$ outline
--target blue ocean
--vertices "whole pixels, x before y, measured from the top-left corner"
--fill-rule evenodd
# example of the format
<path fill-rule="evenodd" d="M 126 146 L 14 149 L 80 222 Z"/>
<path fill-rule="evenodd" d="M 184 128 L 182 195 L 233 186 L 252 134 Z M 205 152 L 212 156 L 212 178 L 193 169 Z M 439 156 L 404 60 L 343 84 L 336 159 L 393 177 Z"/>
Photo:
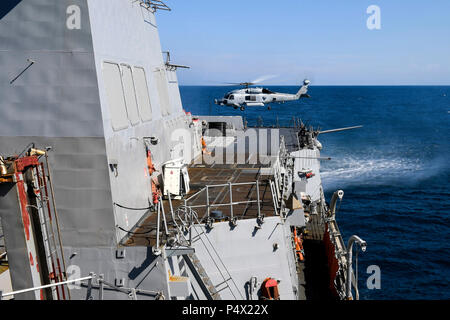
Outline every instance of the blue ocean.
<path fill-rule="evenodd" d="M 229 107 L 220 107 L 213 104 L 214 99 L 222 97 L 231 87 L 193 86 L 182 86 L 180 90 L 185 110 L 197 115 L 242 115 L 251 126 L 262 120 L 264 125 L 289 125 L 293 116 L 301 118 L 303 122 L 323 130 L 356 125 L 364 125 L 362 129 L 320 135 L 319 139 L 323 145 L 322 155 L 331 157 L 331 161 L 322 161 L 322 180 L 328 202 L 334 190 L 344 189 L 345 195 L 336 217 L 345 241 L 355 233 L 368 242 L 367 251 L 359 254 L 359 279 L 360 299 L 450 299 L 450 124 L 450 86 L 311 86 L 308 92 L 312 98 L 272 106 L 272 111 L 265 108 L 249 108 L 242 112 Z M 366 283 L 369 276 L 366 272 L 369 265 L 378 265 L 381 271 L 381 289 L 368 289 Z M 267 86 L 274 91 L 296 93 L 299 87 L 283 86 Z"/>

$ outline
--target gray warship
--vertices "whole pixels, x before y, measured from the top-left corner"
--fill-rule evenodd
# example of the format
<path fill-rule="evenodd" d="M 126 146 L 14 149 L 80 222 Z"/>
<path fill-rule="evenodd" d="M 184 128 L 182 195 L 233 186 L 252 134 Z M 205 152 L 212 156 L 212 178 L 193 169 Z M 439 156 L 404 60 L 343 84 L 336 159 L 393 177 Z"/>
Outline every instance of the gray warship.
<path fill-rule="evenodd" d="M 240 116 L 211 116 L 193 115 L 183 109 L 176 72 L 180 65 L 173 64 L 162 51 L 155 17 L 159 11 L 171 9 L 161 0 L 3 0 L 0 5 L 0 249 L 0 299 L 33 300 L 137 299 L 158 300 L 253 300 L 358 299 L 357 283 L 352 264 L 352 246 L 357 245 L 365 251 L 366 243 L 356 235 L 344 242 L 335 219 L 336 208 L 343 196 L 343 190 L 337 190 L 328 203 L 325 198 L 320 175 L 321 148 L 319 135 L 352 128 L 324 130 L 307 126 L 295 117 L 288 127 L 248 127 Z M 302 85 L 307 91 L 309 81 Z"/>

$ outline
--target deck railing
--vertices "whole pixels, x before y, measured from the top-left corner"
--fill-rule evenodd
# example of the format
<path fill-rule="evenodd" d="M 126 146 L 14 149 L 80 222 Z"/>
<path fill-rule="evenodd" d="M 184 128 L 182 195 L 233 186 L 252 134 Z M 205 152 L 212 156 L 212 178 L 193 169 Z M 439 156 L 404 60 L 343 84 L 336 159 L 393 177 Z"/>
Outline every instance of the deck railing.
<path fill-rule="evenodd" d="M 104 276 L 102 274 L 98 275 L 92 272 L 91 272 L 89 276 L 79 278 L 51 284 L 29 288 L 6 293 L 2 293 L 0 290 L 0 300 L 6 297 L 18 295 L 39 290 L 61 286 L 73 283 L 87 282 L 87 291 L 86 300 L 93 300 L 92 291 L 94 286 L 98 287 L 98 299 L 103 301 L 104 297 L 104 290 L 107 288 L 112 289 L 111 290 L 124 293 L 128 295 L 129 299 L 137 300 L 137 294 L 153 295 L 158 299 L 163 299 L 165 298 L 162 292 L 152 291 L 142 289 L 132 288 L 119 287 L 108 282 L 104 280 Z"/>
<path fill-rule="evenodd" d="M 234 206 L 239 205 L 245 204 L 249 205 L 255 203 L 256 203 L 257 207 L 257 216 L 258 220 L 262 221 L 264 217 L 261 213 L 261 204 L 262 200 L 260 198 L 260 186 L 261 182 L 257 180 L 253 182 L 230 183 L 230 182 L 225 184 L 207 185 L 191 196 L 185 199 L 184 202 L 185 207 L 189 207 L 193 209 L 200 208 L 206 208 L 206 217 L 207 221 L 211 221 L 212 217 L 211 216 L 211 208 L 226 207 L 230 207 L 230 222 L 236 225 L 237 221 L 237 217 L 235 215 Z M 237 201 L 233 201 L 233 188 L 238 186 L 251 186 L 251 188 L 255 187 L 256 191 L 256 200 Z M 224 203 L 211 203 L 209 195 L 211 189 L 216 188 L 223 188 L 228 187 L 229 201 Z M 194 205 L 190 205 L 189 202 L 198 198 L 202 193 L 206 193 L 206 197 L 205 204 Z M 272 200 L 274 201 L 274 208 L 278 207 L 272 194 Z M 277 214 L 276 208 L 274 213 Z M 272 193 L 272 187 L 270 192 Z"/>

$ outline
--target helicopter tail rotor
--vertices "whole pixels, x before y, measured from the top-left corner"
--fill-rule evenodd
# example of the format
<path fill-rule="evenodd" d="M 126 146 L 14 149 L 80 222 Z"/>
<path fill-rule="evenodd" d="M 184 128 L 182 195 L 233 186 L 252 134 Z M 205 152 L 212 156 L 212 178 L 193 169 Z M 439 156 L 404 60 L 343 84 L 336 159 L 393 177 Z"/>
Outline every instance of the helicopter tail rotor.
<path fill-rule="evenodd" d="M 298 99 L 303 97 L 310 98 L 310 97 L 307 93 L 310 82 L 308 79 L 305 79 L 303 82 L 303 84 L 299 90 L 296 95 Z"/>

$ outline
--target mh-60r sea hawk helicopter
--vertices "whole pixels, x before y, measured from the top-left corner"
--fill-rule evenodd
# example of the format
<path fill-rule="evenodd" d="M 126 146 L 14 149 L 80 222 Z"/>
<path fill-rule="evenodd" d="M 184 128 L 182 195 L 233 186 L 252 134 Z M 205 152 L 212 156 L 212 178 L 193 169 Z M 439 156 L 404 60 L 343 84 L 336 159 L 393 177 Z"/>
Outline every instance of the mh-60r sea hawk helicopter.
<path fill-rule="evenodd" d="M 234 90 L 228 93 L 221 99 L 215 99 L 215 104 L 227 106 L 231 106 L 244 112 L 245 107 L 262 107 L 267 104 L 268 111 L 271 109 L 270 104 L 273 103 L 283 103 L 287 101 L 293 101 L 305 97 L 309 98 L 310 97 L 307 92 L 310 81 L 305 79 L 301 87 L 296 94 L 280 93 L 271 91 L 265 88 L 255 87 L 249 87 L 255 84 L 255 82 L 250 82 L 236 83 L 236 85 L 244 86 L 246 88 Z"/>

